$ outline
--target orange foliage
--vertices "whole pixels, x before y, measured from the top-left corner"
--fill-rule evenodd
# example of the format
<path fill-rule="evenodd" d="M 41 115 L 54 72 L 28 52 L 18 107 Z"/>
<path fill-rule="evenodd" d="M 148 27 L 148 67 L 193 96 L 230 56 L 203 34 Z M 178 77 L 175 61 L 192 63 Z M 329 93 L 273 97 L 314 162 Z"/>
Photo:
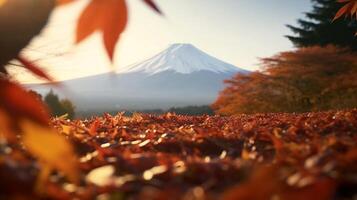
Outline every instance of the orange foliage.
<path fill-rule="evenodd" d="M 81 14 L 77 24 L 76 43 L 79 43 L 85 39 L 96 31 L 102 32 L 103 38 L 103 42 L 108 55 L 111 60 L 113 60 L 114 53 L 116 44 L 119 39 L 120 35 L 125 29 L 127 23 L 128 17 L 126 2 L 125 0 L 91 0 L 88 5 Z M 142 0 L 150 7 L 160 14 L 162 14 L 161 10 L 156 5 L 152 0 Z M 74 1 L 76 0 L 57 0 L 58 5 L 63 5 Z"/>
<path fill-rule="evenodd" d="M 198 116 L 194 117 L 171 114 L 157 116 L 136 114 L 127 118 L 123 113 L 113 116 L 107 114 L 87 120 L 78 120 L 54 119 L 51 124 L 72 142 L 79 156 L 79 178 L 81 185 L 77 187 L 62 179 L 62 174 L 52 174 L 52 179 L 43 186 L 47 193 L 45 197 L 49 199 L 94 199 L 104 197 L 111 199 L 119 199 L 124 196 L 124 199 L 220 199 L 225 200 L 236 199 L 263 200 L 268 199 L 295 200 L 304 199 L 309 200 L 352 199 L 356 194 L 357 181 L 353 178 L 357 171 L 357 109 L 333 112 L 318 112 L 299 114 L 270 114 L 240 115 L 228 117 L 212 116 Z M 16 179 L 0 187 L 9 190 L 16 187 L 16 192 L 10 193 L 7 197 L 20 193 L 31 194 L 38 198 L 39 194 L 33 194 L 32 190 L 26 192 L 26 187 L 20 184 L 23 179 L 34 179 L 30 173 L 22 173 L 22 179 Z M 59 167 L 64 163 L 69 162 L 71 157 L 66 157 L 65 161 L 51 152 L 41 152 L 40 160 L 51 159 L 54 166 Z M 51 141 L 53 135 L 44 134 L 40 136 L 40 140 Z M 1 180 L 9 180 L 10 174 L 3 175 L 0 169 Z M 21 170 L 10 165 L 10 169 L 20 174 Z M 35 163 L 33 159 L 23 158 L 26 162 Z M 61 143 L 56 139 L 52 143 L 56 145 Z M 15 152 L 20 149 L 15 146 L 11 148 Z M 36 127 L 29 130 L 42 131 Z M 30 169 L 37 167 L 30 164 Z M 39 145 L 50 145 L 49 142 Z"/>
<path fill-rule="evenodd" d="M 227 88 L 222 91 L 218 99 L 213 106 L 216 111 L 221 114 L 249 113 L 262 112 L 304 112 L 314 110 L 339 109 L 348 108 L 357 106 L 357 98 L 356 94 L 357 82 L 355 78 L 357 75 L 357 54 L 346 49 L 340 49 L 333 46 L 323 47 L 325 48 L 317 47 L 304 48 L 293 51 L 283 52 L 273 57 L 262 59 L 262 71 L 244 75 L 238 75 L 232 79 L 227 81 Z"/>
<path fill-rule="evenodd" d="M 41 165 L 37 186 L 41 190 L 47 181 L 49 176 L 54 169 L 62 172 L 68 177 L 70 181 L 77 182 L 79 178 L 77 158 L 71 145 L 68 141 L 49 126 L 49 115 L 47 109 L 39 99 L 34 95 L 26 91 L 16 84 L 8 80 L 7 73 L 5 66 L 10 60 L 15 59 L 19 61 L 24 67 L 34 74 L 49 81 L 54 80 L 38 66 L 19 54 L 21 51 L 42 28 L 46 24 L 48 17 L 55 5 L 60 6 L 74 2 L 76 0 L 44 0 L 33 2 L 29 0 L 22 1 L 14 0 L 0 0 L 0 23 L 2 30 L 0 43 L 5 45 L 0 51 L 0 139 L 12 144 L 19 143 L 21 139 L 28 152 L 38 159 Z M 96 31 L 101 31 L 103 34 L 103 42 L 108 55 L 112 61 L 116 44 L 127 23 L 127 9 L 125 0 L 91 0 L 80 16 L 77 28 L 77 44 Z M 161 12 L 154 2 L 150 0 L 144 0 L 145 3 L 157 12 L 161 14 Z M 12 20 L 7 19 L 10 13 L 15 16 Z M 2 157 L 0 158 L 0 164 L 2 164 Z M 21 11 L 15 12 L 20 8 Z M 24 134 L 20 137 L 16 137 L 22 134 Z"/>
<path fill-rule="evenodd" d="M 107 1 L 99 0 L 92 0 L 82 13 L 79 19 L 77 29 L 76 42 L 78 43 L 82 41 L 97 30 L 101 31 L 103 36 L 103 42 L 108 55 L 112 61 L 113 58 L 115 45 L 118 39 L 120 34 L 124 31 L 127 21 L 127 9 L 126 4 L 124 0 L 105 0 Z"/>
<path fill-rule="evenodd" d="M 357 0 L 336 0 L 341 3 L 346 3 L 336 14 L 333 20 L 333 21 L 343 16 L 347 16 L 346 17 L 350 16 L 352 19 L 355 15 L 356 21 L 357 19 Z M 357 35 L 357 31 L 355 35 L 356 37 Z"/>
<path fill-rule="evenodd" d="M 345 3 L 345 4 L 336 14 L 334 18 L 334 20 L 335 20 L 343 16 L 343 15 L 348 16 L 354 17 L 355 16 L 357 20 L 357 0 L 336 0 L 341 3 Z"/>
<path fill-rule="evenodd" d="M 162 175 L 163 180 L 177 169 L 176 165 L 182 158 L 170 155 L 166 157 L 161 154 L 157 154 L 160 148 L 169 151 L 175 148 L 181 152 L 196 154 L 185 162 L 181 162 L 181 173 L 186 171 L 186 163 L 193 172 L 205 172 L 209 174 L 224 173 L 218 166 L 216 171 L 212 171 L 214 163 L 207 168 L 204 163 L 209 162 L 210 157 L 203 159 L 196 155 L 203 155 L 211 148 L 212 144 L 217 145 L 216 150 L 222 148 L 222 141 L 226 142 L 227 138 L 236 140 L 228 140 L 234 144 L 224 144 L 223 148 L 229 145 L 233 153 L 237 140 L 241 140 L 238 135 L 228 136 L 226 130 L 221 130 L 222 124 L 229 124 L 226 118 L 187 118 L 170 115 L 154 118 L 146 116 L 137 116 L 133 119 L 124 117 L 119 115 L 115 118 L 108 116 L 103 119 L 97 119 L 93 122 L 86 122 L 82 127 L 83 122 L 69 122 L 62 119 L 56 119 L 53 123 L 74 143 L 78 143 L 86 148 L 78 150 L 85 153 L 83 163 L 79 166 L 78 159 L 70 142 L 53 129 L 48 127 L 49 117 L 46 107 L 35 97 L 5 77 L 0 77 L 0 134 L 1 140 L 5 139 L 7 147 L 14 147 L 8 155 L 0 157 L 1 176 L 7 185 L 2 185 L 1 190 L 18 191 L 25 176 L 31 182 L 32 175 L 28 173 L 23 176 L 17 176 L 18 170 L 28 172 L 21 164 L 35 171 L 39 169 L 40 173 L 36 174 L 38 178 L 38 188 L 48 192 L 48 196 L 59 199 L 72 196 L 64 189 L 64 183 L 68 184 L 62 177 L 61 173 L 56 174 L 58 179 L 49 181 L 49 176 L 54 169 L 64 173 L 71 182 L 84 181 L 80 174 L 99 165 L 108 164 L 109 156 L 121 157 L 123 162 L 127 163 L 127 170 L 137 174 L 143 166 L 152 165 L 146 171 L 145 181 L 139 176 L 135 176 L 135 181 L 144 182 L 150 180 L 154 177 Z M 112 61 L 117 42 L 127 23 L 127 13 L 126 0 L 91 0 L 81 15 L 78 21 L 76 43 L 80 42 L 96 31 L 101 31 L 103 35 L 103 42 L 109 57 Z M 8 26 L 0 27 L 5 31 L 9 31 L 8 36 L 15 32 L 24 34 L 22 40 L 11 41 L 5 38 L 11 45 L 1 52 L 0 63 L 2 65 L 12 59 L 17 59 L 29 70 L 38 76 L 49 80 L 53 80 L 36 65 L 18 54 L 42 28 L 46 23 L 55 3 L 59 6 L 66 5 L 76 0 L 49 0 L 39 2 L 38 6 L 39 10 L 28 9 L 26 13 L 18 12 L 22 15 L 14 20 L 15 25 L 7 23 L 7 19 L 0 21 Z M 259 92 L 272 91 L 272 96 L 267 92 L 267 97 L 274 99 L 275 86 L 289 90 L 282 82 L 276 81 L 280 78 L 290 79 L 291 77 L 278 76 L 292 69 L 269 67 L 266 73 L 254 73 L 248 76 L 239 75 L 235 80 L 231 80 L 232 86 L 229 90 L 238 91 L 242 89 L 253 96 Z M 302 190 L 296 190 L 307 196 L 317 198 L 311 191 L 317 192 L 327 198 L 332 195 L 320 188 L 333 192 L 336 182 L 331 183 L 327 178 L 317 179 L 312 185 L 317 187 L 309 187 L 306 193 Z M 247 191 L 252 190 L 252 185 L 268 178 L 272 178 L 273 182 L 281 185 L 279 181 L 270 176 L 276 173 L 275 168 L 262 168 L 262 173 L 258 173 L 241 186 Z M 120 144 L 118 149 L 107 150 L 98 142 L 110 138 L 110 143 L 104 145 L 117 144 L 120 133 L 130 141 L 130 147 L 122 152 Z M 28 1 L 6 0 L 0 0 L 0 12 L 8 12 L 20 2 L 23 7 L 36 5 Z M 354 83 L 353 73 L 341 65 L 342 72 L 335 81 L 343 81 L 347 88 Z M 271 148 L 272 138 L 265 132 L 253 139 Z M 337 13 L 337 18 L 346 12 L 356 13 L 356 6 L 351 6 L 355 0 L 350 0 L 348 4 Z M 273 185 L 264 189 L 264 194 L 269 195 L 277 192 L 282 195 L 286 195 L 279 186 Z M 151 159 L 141 160 L 136 153 L 141 153 L 146 148 L 154 150 Z M 238 188 L 226 193 L 226 198 L 238 196 L 248 197 L 245 192 Z M 73 196 L 88 198 L 94 196 L 90 186 L 88 191 L 78 190 Z M 224 127 L 231 130 L 242 128 L 249 136 L 253 130 L 255 125 L 240 127 L 232 127 L 233 123 Z M 152 0 L 142 0 L 149 6 L 158 13 L 163 14 Z M 274 85 L 260 85 L 256 91 L 251 91 L 252 81 L 258 83 L 270 83 Z M 195 177 L 195 173 L 188 173 L 185 177 L 195 182 L 203 179 L 200 177 Z M 309 77 L 311 71 L 306 67 L 296 74 Z M 286 61 L 276 58 L 264 60 L 271 66 L 277 61 L 281 63 Z M 264 98 L 256 98 L 257 103 L 266 103 L 261 107 L 271 109 Z M 29 194 L 28 198 L 39 198 L 38 194 L 34 194 L 26 188 L 24 194 Z M 237 172 L 235 164 L 230 157 L 227 162 L 232 162 L 226 165 Z M 284 142 L 274 141 L 280 145 L 277 155 L 284 151 Z M 114 188 L 97 188 L 98 193 L 109 191 Z M 238 103 L 244 102 L 249 103 L 246 97 L 239 96 Z M 143 133 L 147 133 L 143 142 L 143 135 L 136 136 L 139 128 Z M 122 128 L 118 130 L 118 125 L 127 124 L 132 129 Z M 148 130 L 142 123 L 146 125 L 148 121 L 154 123 Z M 281 55 L 291 61 L 291 54 L 287 53 Z M 6 76 L 5 66 L 0 66 L 0 71 Z M 248 155 L 252 152 L 245 149 L 247 159 L 254 158 Z M 87 162 L 95 157 L 97 163 L 91 164 Z M 124 184 L 123 179 L 117 179 L 117 184 Z M 220 140 L 212 140 L 206 136 L 214 136 Z M 165 139 L 164 145 L 156 149 L 159 144 Z M 233 86 L 236 82 L 244 84 L 237 87 Z M 172 139 L 172 132 L 180 138 Z M 348 157 L 355 158 L 354 150 Z M 341 88 L 341 83 L 333 87 L 328 88 Z M 343 144 L 346 149 L 350 149 L 349 144 Z M 323 83 L 327 79 L 322 79 L 317 83 Z M 96 154 L 88 151 L 96 149 Z M 102 128 L 107 131 L 98 133 Z M 33 13 L 33 17 L 28 17 L 29 13 Z M 208 132 L 202 131 L 202 125 Z M 350 115 L 356 115 L 354 110 Z M 326 77 L 330 73 L 326 70 Z M 232 177 L 232 173 L 225 176 Z M 291 145 L 290 150 L 296 147 Z M 18 145 L 20 141 L 24 146 Z M 316 153 L 322 153 L 322 149 Z M 340 155 L 337 150 L 335 154 Z M 103 134 L 108 137 L 103 138 Z M 341 156 L 342 160 L 346 158 Z"/>

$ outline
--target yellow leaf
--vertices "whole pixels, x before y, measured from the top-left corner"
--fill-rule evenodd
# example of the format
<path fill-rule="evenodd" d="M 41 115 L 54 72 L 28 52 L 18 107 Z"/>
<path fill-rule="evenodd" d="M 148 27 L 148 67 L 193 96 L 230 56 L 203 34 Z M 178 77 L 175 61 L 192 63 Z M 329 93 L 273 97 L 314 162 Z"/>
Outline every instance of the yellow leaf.
<path fill-rule="evenodd" d="M 69 135 L 71 132 L 71 126 L 63 125 L 61 125 L 62 129 L 62 132 L 66 134 L 67 135 Z"/>
<path fill-rule="evenodd" d="M 6 3 L 7 0 L 0 0 L 0 6 L 1 6 Z"/>
<path fill-rule="evenodd" d="M 40 125 L 31 121 L 25 120 L 21 122 L 21 127 L 23 131 L 23 142 L 28 151 L 38 158 L 41 163 L 45 165 L 44 168 L 56 169 L 62 172 L 72 181 L 76 183 L 78 182 L 79 176 L 77 165 L 77 158 L 71 145 L 66 139 L 54 130 Z"/>

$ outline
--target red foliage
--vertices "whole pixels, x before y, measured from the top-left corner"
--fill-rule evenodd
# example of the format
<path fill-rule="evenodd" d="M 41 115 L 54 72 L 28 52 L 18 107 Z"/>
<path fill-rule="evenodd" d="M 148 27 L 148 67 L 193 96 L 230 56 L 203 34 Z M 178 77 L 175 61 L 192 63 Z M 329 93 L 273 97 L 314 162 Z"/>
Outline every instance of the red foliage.
<path fill-rule="evenodd" d="M 319 46 L 297 49 L 292 51 L 282 52 L 275 56 L 262 59 L 262 71 L 248 74 L 238 74 L 233 78 L 226 81 L 227 86 L 221 93 L 213 107 L 217 113 L 227 115 L 240 113 L 285 112 L 297 112 L 320 111 L 334 109 L 342 109 L 355 108 L 357 105 L 357 82 L 355 78 L 357 74 L 357 53 L 330 45 L 325 47 L 317 47 Z"/>
<path fill-rule="evenodd" d="M 69 121 L 64 119 L 54 119 L 51 124 L 72 142 L 80 158 L 80 175 L 82 184 L 78 186 L 67 183 L 61 174 L 53 174 L 45 197 L 57 199 L 70 198 L 91 199 L 99 195 L 107 195 L 117 198 L 121 197 L 139 199 L 279 199 L 351 199 L 356 193 L 357 181 L 353 178 L 357 173 L 357 110 L 345 110 L 347 111 L 297 114 L 272 114 L 238 115 L 233 117 L 205 116 L 195 117 L 179 116 L 170 114 L 158 116 L 136 114 L 132 117 L 126 117 L 121 113 L 115 116 L 106 115 L 88 120 Z M 17 187 L 16 192 L 9 195 L 29 193 L 29 186 L 25 187 L 21 179 L 16 179 L 4 188 L 12 192 L 11 188 Z M 17 175 L 22 169 L 1 162 L 0 172 L 4 173 L 4 169 L 16 171 Z M 19 151 L 17 146 L 10 146 L 14 150 L 7 156 L 15 156 L 14 153 Z M 33 175 L 23 172 L 23 176 L 30 180 L 35 179 Z M 36 161 L 23 158 L 29 164 Z M 89 177 L 97 173 L 95 179 Z M 31 193 L 34 197 L 39 194 Z"/>
<path fill-rule="evenodd" d="M 0 79 L 0 115 L 1 113 L 9 120 L 0 120 L 0 123 L 5 127 L 15 127 L 20 120 L 27 119 L 31 119 L 35 121 L 44 125 L 47 125 L 49 121 L 49 116 L 47 111 L 40 100 L 33 94 L 29 93 L 16 84 L 6 80 Z M 5 122 L 8 121 L 8 123 Z"/>

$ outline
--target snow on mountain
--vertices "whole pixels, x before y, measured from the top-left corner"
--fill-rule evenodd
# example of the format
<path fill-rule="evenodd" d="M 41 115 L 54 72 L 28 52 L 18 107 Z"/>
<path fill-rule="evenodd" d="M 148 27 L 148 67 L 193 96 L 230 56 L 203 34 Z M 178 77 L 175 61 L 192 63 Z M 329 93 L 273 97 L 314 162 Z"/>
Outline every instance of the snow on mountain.
<path fill-rule="evenodd" d="M 54 87 L 47 85 L 27 85 L 28 88 L 35 90 L 43 94 L 47 93 L 51 88 L 61 96 L 65 96 L 73 101 L 79 111 L 95 110 L 100 111 L 106 110 L 129 109 L 141 110 L 144 109 L 166 109 L 172 107 L 179 107 L 193 105 L 207 105 L 212 103 L 217 97 L 219 93 L 224 87 L 223 81 L 232 77 L 237 73 L 249 73 L 249 72 L 219 60 L 205 53 L 189 44 L 174 44 L 157 55 L 138 64 L 127 67 L 123 69 L 118 73 L 109 73 L 69 80 L 62 83 L 71 92 L 64 93 Z"/>
<path fill-rule="evenodd" d="M 143 62 L 129 66 L 119 70 L 119 73 L 124 73 L 143 72 L 151 75 L 170 70 L 178 73 L 187 74 L 194 72 L 201 71 L 209 71 L 217 73 L 225 73 L 236 72 L 241 71 L 242 72 L 246 71 L 232 65 L 222 61 L 198 49 L 194 46 L 190 44 L 172 44 L 171 46 L 153 57 L 143 61 Z"/>

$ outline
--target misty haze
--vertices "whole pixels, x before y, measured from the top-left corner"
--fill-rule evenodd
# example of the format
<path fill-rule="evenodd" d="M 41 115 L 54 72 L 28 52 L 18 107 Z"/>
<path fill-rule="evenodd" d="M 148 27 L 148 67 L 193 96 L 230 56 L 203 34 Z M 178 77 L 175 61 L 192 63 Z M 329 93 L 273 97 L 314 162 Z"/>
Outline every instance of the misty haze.
<path fill-rule="evenodd" d="M 224 87 L 224 80 L 231 78 L 237 73 L 248 74 L 248 71 L 234 66 L 209 55 L 198 49 L 191 44 L 172 44 L 165 50 L 154 56 L 139 63 L 120 69 L 120 73 L 109 73 L 65 81 L 61 83 L 64 87 L 65 92 L 60 88 L 46 84 L 31 85 L 27 85 L 28 88 L 36 91 L 44 95 L 52 89 L 56 93 L 66 97 L 73 101 L 78 112 L 85 111 L 129 110 L 166 109 L 173 107 L 197 106 L 208 105 L 212 104 L 217 97 L 219 93 Z"/>

